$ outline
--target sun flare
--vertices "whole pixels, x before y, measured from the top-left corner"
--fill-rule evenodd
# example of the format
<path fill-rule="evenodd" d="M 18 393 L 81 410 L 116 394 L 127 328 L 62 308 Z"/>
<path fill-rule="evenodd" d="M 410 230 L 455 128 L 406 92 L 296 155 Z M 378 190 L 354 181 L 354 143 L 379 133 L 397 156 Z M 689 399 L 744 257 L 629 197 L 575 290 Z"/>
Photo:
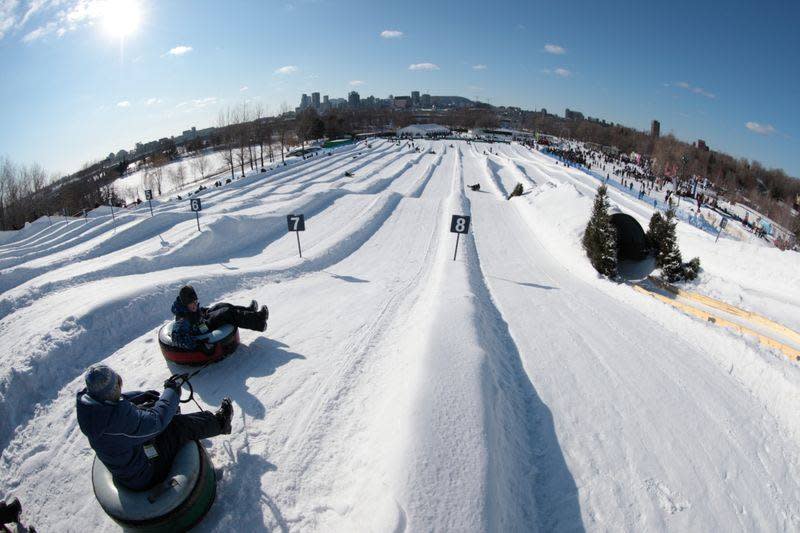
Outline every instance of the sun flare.
<path fill-rule="evenodd" d="M 108 0 L 104 8 L 102 20 L 103 26 L 106 32 L 115 37 L 125 37 L 135 32 L 140 24 L 141 18 L 141 12 L 139 4 L 136 0 Z"/>

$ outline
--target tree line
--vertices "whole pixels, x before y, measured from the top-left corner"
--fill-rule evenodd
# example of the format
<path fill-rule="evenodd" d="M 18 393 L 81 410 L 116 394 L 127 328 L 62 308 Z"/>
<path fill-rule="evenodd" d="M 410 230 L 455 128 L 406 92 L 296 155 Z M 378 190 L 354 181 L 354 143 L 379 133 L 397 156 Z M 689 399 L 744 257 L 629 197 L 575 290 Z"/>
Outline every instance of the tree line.
<path fill-rule="evenodd" d="M 303 149 L 308 141 L 325 137 L 333 139 L 346 137 L 361 132 L 382 132 L 417 122 L 436 121 L 457 130 L 499 127 L 504 110 L 483 103 L 471 108 L 452 109 L 423 118 L 408 110 L 372 107 L 332 109 L 321 115 L 310 107 L 294 115 L 284 102 L 274 116 L 268 116 L 265 105 L 244 103 L 220 111 L 216 123 L 217 129 L 210 138 L 185 143 L 185 150 L 194 157 L 190 161 L 191 172 L 195 179 L 204 179 L 218 169 L 210 169 L 206 151 L 219 151 L 232 180 L 236 174 L 284 161 L 290 147 L 299 146 Z M 767 169 L 757 162 L 699 148 L 668 135 L 657 138 L 628 127 L 587 120 L 567 120 L 550 114 L 517 110 L 509 122 L 511 126 L 602 145 L 615 146 L 625 153 L 636 152 L 652 158 L 651 171 L 681 180 L 694 175 L 709 179 L 723 196 L 731 201 L 746 203 L 781 224 L 800 233 L 800 222 L 792 216 L 791 207 L 800 193 L 800 182 L 779 169 Z M 98 162 L 87 163 L 80 171 L 59 180 L 51 179 L 40 165 L 20 166 L 5 158 L 0 163 L 0 228 L 14 229 L 44 214 L 62 213 L 65 208 L 69 215 L 101 205 L 124 203 L 111 184 L 129 169 L 126 161 L 109 168 Z M 168 140 L 159 149 L 141 162 L 147 186 L 159 194 L 168 181 L 181 188 L 188 180 L 188 173 L 180 165 L 166 173 L 162 168 L 178 156 L 174 142 Z"/>

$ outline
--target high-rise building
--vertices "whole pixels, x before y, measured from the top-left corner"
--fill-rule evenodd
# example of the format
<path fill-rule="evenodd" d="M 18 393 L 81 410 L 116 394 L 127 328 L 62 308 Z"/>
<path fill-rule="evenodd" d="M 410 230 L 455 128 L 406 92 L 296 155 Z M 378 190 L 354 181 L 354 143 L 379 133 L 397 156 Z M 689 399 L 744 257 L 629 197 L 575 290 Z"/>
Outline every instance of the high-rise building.
<path fill-rule="evenodd" d="M 303 93 L 301 97 L 301 100 L 299 108 L 304 109 L 310 105 L 310 100 L 308 95 L 304 93 Z"/>
<path fill-rule="evenodd" d="M 320 93 L 318 92 L 313 92 L 311 96 L 311 104 L 314 108 L 315 109 L 319 109 L 320 105 Z"/>
<path fill-rule="evenodd" d="M 330 102 L 329 101 L 329 95 L 324 95 L 323 98 L 323 105 L 328 106 Z"/>
<path fill-rule="evenodd" d="M 420 92 L 418 91 L 412 91 L 411 93 L 411 97 L 412 105 L 416 107 L 420 105 Z"/>
<path fill-rule="evenodd" d="M 657 120 L 653 120 L 651 124 L 651 128 L 650 135 L 653 138 L 658 138 L 660 135 L 660 122 Z"/>
<path fill-rule="evenodd" d="M 429 94 L 422 94 L 420 98 L 420 103 L 421 107 L 426 108 L 426 109 L 431 107 L 431 95 Z"/>
<path fill-rule="evenodd" d="M 360 106 L 360 97 L 359 93 L 355 91 L 351 91 L 348 95 L 348 102 L 349 106 L 354 108 Z"/>

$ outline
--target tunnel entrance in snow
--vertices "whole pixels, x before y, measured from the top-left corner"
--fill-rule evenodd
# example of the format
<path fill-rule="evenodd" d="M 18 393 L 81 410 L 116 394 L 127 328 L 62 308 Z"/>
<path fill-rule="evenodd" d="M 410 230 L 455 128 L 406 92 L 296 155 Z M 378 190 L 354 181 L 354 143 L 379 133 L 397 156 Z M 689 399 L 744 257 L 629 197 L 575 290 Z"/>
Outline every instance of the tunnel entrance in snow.
<path fill-rule="evenodd" d="M 637 220 L 631 216 L 620 212 L 611 212 L 610 220 L 616 231 L 618 254 L 618 273 L 620 277 L 631 281 L 645 279 L 655 268 L 654 258 L 650 257 L 647 250 L 644 230 Z"/>
<path fill-rule="evenodd" d="M 617 240 L 618 254 L 618 260 L 642 260 L 647 257 L 645 237 L 645 233 L 642 227 L 632 216 L 619 212 L 611 214 L 611 223 L 615 227 Z"/>

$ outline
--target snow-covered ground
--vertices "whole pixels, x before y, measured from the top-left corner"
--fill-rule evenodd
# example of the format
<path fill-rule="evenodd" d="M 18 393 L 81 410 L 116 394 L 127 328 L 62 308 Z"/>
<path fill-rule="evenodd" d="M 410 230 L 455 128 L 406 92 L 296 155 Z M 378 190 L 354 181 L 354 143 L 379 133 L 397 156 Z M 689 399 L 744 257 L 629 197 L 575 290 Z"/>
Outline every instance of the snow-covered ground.
<path fill-rule="evenodd" d="M 25 518 L 43 531 L 117 531 L 96 503 L 90 484 L 92 453 L 75 420 L 74 399 L 86 367 L 100 360 L 122 372 L 127 388 L 157 388 L 177 368 L 164 363 L 155 336 L 180 285 L 191 281 L 204 302 L 257 300 L 270 306 L 269 329 L 263 336 L 244 330 L 238 352 L 193 379 L 196 395 L 209 409 L 229 394 L 236 405 L 233 434 L 206 442 L 214 464 L 224 471 L 215 505 L 197 530 L 386 531 L 653 531 L 788 531 L 800 529 L 800 366 L 750 339 L 702 322 L 631 289 L 596 276 L 579 245 L 598 180 L 519 145 L 493 145 L 494 154 L 484 155 L 485 145 L 446 141 L 418 142 L 421 152 L 379 140 L 368 149 L 362 144 L 204 191 L 200 233 L 186 201 L 154 201 L 154 218 L 145 205 L 110 216 L 106 210 L 93 211 L 87 220 L 39 221 L 0 241 L 0 496 L 18 495 L 26 509 Z M 694 289 L 756 311 L 796 329 L 800 327 L 800 254 L 712 236 L 681 222 L 678 234 L 685 257 L 700 256 L 704 270 Z M 653 207 L 612 189 L 611 200 L 646 226 Z M 472 225 L 453 260 L 455 235 L 448 232 L 452 214 L 471 215 Z M 289 213 L 306 214 L 302 260 L 284 218 Z M 519 181 L 527 193 L 508 202 L 505 197 Z M 480 182 L 480 193 L 464 188 Z"/>

